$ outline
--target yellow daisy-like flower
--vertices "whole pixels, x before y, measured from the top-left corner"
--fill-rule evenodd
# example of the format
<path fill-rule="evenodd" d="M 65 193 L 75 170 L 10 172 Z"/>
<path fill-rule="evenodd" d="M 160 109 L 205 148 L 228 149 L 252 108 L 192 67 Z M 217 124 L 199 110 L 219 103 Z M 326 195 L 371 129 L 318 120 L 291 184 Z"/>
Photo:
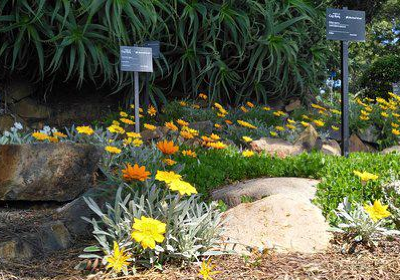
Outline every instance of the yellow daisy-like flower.
<path fill-rule="evenodd" d="M 215 266 L 210 264 L 211 260 L 210 258 L 207 262 L 203 261 L 201 265 L 201 268 L 199 272 L 199 276 L 203 276 L 201 277 L 205 280 L 215 280 L 211 277 L 213 276 L 220 273 L 219 271 L 213 271 L 213 270 Z"/>
<path fill-rule="evenodd" d="M 179 104 L 183 107 L 187 106 L 187 103 L 183 101 L 180 101 Z"/>
<path fill-rule="evenodd" d="M 112 123 L 112 125 L 120 126 L 120 122 L 115 120 L 113 120 Z"/>
<path fill-rule="evenodd" d="M 127 116 L 129 115 L 125 112 L 121 111 L 120 113 L 120 117 L 125 118 L 129 117 Z"/>
<path fill-rule="evenodd" d="M 310 124 L 306 122 L 302 121 L 301 120 L 301 125 L 304 127 L 308 127 Z"/>
<path fill-rule="evenodd" d="M 76 128 L 76 129 L 79 134 L 83 134 L 90 135 L 94 134 L 94 130 L 89 126 L 79 126 L 77 127 Z"/>
<path fill-rule="evenodd" d="M 60 140 L 56 137 L 52 136 L 53 137 L 49 137 L 50 142 L 54 143 L 58 143 L 59 141 Z"/>
<path fill-rule="evenodd" d="M 200 109 L 200 106 L 198 104 L 194 104 L 193 103 L 192 108 L 196 109 Z"/>
<path fill-rule="evenodd" d="M 120 121 L 123 123 L 130 125 L 134 125 L 136 123 L 130 119 L 126 118 L 120 118 Z M 115 124 L 113 125 L 117 126 L 119 125 Z"/>
<path fill-rule="evenodd" d="M 107 256 L 105 259 L 108 264 L 105 269 L 111 269 L 115 272 L 118 273 L 122 271 L 122 270 L 126 270 L 128 265 L 131 263 L 128 261 L 131 257 L 130 255 L 125 253 L 124 249 L 120 249 L 117 242 L 115 241 L 114 240 L 113 251 L 112 255 Z"/>
<path fill-rule="evenodd" d="M 149 248 L 154 249 L 157 243 L 162 243 L 165 239 L 164 235 L 166 231 L 166 224 L 158 220 L 142 216 L 141 219 L 134 218 L 134 222 L 132 227 L 133 231 L 131 234 L 132 239 L 141 244 L 141 246 L 145 249 Z"/>
<path fill-rule="evenodd" d="M 399 128 L 400 125 L 396 123 L 393 123 L 392 121 L 391 126 L 394 128 Z"/>
<path fill-rule="evenodd" d="M 50 139 L 49 135 L 45 134 L 47 133 L 39 132 L 34 132 L 33 134 L 32 132 L 32 137 L 39 141 L 51 140 Z"/>
<path fill-rule="evenodd" d="M 108 127 L 107 130 L 112 133 L 120 134 L 124 134 L 125 132 L 125 130 L 121 127 L 116 125 L 112 125 Z"/>
<path fill-rule="evenodd" d="M 376 200 L 373 205 L 365 205 L 364 207 L 365 211 L 369 214 L 370 218 L 375 222 L 388 217 L 392 215 L 391 214 L 388 210 L 387 211 L 388 205 L 382 205 L 380 201 L 378 200 Z"/>
<path fill-rule="evenodd" d="M 178 127 L 172 122 L 174 121 L 169 121 L 171 122 L 165 122 L 165 127 L 166 127 L 171 130 L 174 131 L 178 131 Z"/>
<path fill-rule="evenodd" d="M 341 115 L 341 112 L 339 110 L 335 109 L 331 109 L 330 111 L 334 114 L 339 115 Z"/>
<path fill-rule="evenodd" d="M 211 139 L 216 141 L 220 140 L 220 136 L 216 134 L 212 133 L 210 136 Z"/>
<path fill-rule="evenodd" d="M 144 126 L 144 128 L 149 130 L 154 131 L 158 128 L 157 127 L 153 125 L 145 123 Z"/>
<path fill-rule="evenodd" d="M 215 128 L 220 129 L 222 126 L 219 124 L 214 124 L 214 126 Z"/>
<path fill-rule="evenodd" d="M 264 109 L 262 110 L 266 111 L 270 111 L 272 109 L 270 107 L 266 106 L 262 108 Z"/>
<path fill-rule="evenodd" d="M 187 195 L 197 194 L 198 193 L 196 189 L 190 183 L 180 180 L 173 180 L 172 182 L 168 183 L 168 186 L 170 190 L 179 192 L 179 194 L 183 196 L 184 195 L 186 194 Z"/>
<path fill-rule="evenodd" d="M 141 138 L 141 134 L 139 133 L 131 132 L 127 132 L 126 135 L 131 138 Z"/>
<path fill-rule="evenodd" d="M 223 106 L 216 102 L 215 104 L 214 102 L 214 107 L 220 110 L 223 109 Z"/>
<path fill-rule="evenodd" d="M 200 98 L 204 100 L 207 100 L 208 96 L 206 94 L 202 93 L 200 93 L 199 95 L 199 99 Z"/>
<path fill-rule="evenodd" d="M 367 172 L 360 172 L 355 170 L 355 171 L 352 172 L 362 180 L 360 181 L 366 182 L 370 180 L 376 180 L 380 177 L 377 175 L 375 175 L 371 173 Z"/>
<path fill-rule="evenodd" d="M 178 119 L 176 122 L 181 126 L 189 126 L 189 123 L 181 119 Z"/>
<path fill-rule="evenodd" d="M 139 146 L 143 145 L 143 141 L 141 139 L 137 138 L 136 138 L 132 141 L 132 144 L 136 147 L 141 147 Z"/>
<path fill-rule="evenodd" d="M 255 155 L 254 151 L 248 150 L 246 150 L 242 152 L 243 157 L 251 157 Z"/>
<path fill-rule="evenodd" d="M 226 114 L 221 113 L 217 113 L 217 116 L 221 118 L 225 118 Z"/>
<path fill-rule="evenodd" d="M 272 131 L 270 131 L 270 135 L 273 137 L 277 137 L 278 135 L 276 132 Z"/>
<path fill-rule="evenodd" d="M 247 136 L 243 136 L 242 139 L 246 142 L 251 142 L 254 140 L 252 138 Z"/>
<path fill-rule="evenodd" d="M 242 106 L 241 105 L 240 110 L 243 111 L 245 113 L 249 112 L 248 111 L 248 109 L 246 107 Z"/>
<path fill-rule="evenodd" d="M 56 131 L 56 132 L 53 133 L 54 138 L 55 137 L 62 138 L 66 138 L 67 136 L 67 135 L 61 132 Z"/>
<path fill-rule="evenodd" d="M 392 134 L 397 135 L 395 136 L 399 136 L 400 134 L 400 130 L 396 129 L 392 129 Z"/>
<path fill-rule="evenodd" d="M 157 111 L 155 107 L 151 105 L 150 105 L 147 111 L 147 113 L 151 116 L 155 116 L 157 113 Z"/>
<path fill-rule="evenodd" d="M 191 158 L 196 158 L 197 156 L 196 152 L 195 152 L 191 150 L 183 150 L 182 153 L 184 156 L 193 157 Z"/>
<path fill-rule="evenodd" d="M 370 119 L 369 117 L 362 115 L 360 116 L 360 120 L 366 121 Z"/>
<path fill-rule="evenodd" d="M 253 129 L 257 129 L 257 127 L 245 121 L 241 120 L 237 120 L 237 123 L 242 126 L 248 128 Z"/>
<path fill-rule="evenodd" d="M 285 128 L 282 126 L 277 126 L 274 128 L 278 131 L 282 131 L 281 132 L 285 131 Z"/>
<path fill-rule="evenodd" d="M 381 116 L 385 118 L 389 117 L 389 114 L 385 112 L 381 112 Z"/>
<path fill-rule="evenodd" d="M 250 102 L 246 102 L 246 105 L 251 108 L 254 108 L 256 106 L 254 104 Z"/>
<path fill-rule="evenodd" d="M 325 111 L 327 109 L 319 105 L 315 104 L 311 104 L 312 107 L 316 109 Z"/>
<path fill-rule="evenodd" d="M 314 120 L 313 123 L 318 127 L 323 127 L 325 124 L 323 121 L 319 120 Z"/>
<path fill-rule="evenodd" d="M 156 180 L 164 182 L 168 184 L 175 180 L 179 180 L 183 177 L 181 175 L 174 173 L 176 172 L 170 171 L 160 171 L 158 170 L 155 177 Z"/>
<path fill-rule="evenodd" d="M 108 152 L 112 154 L 119 154 L 123 151 L 122 150 L 114 146 L 107 146 L 106 145 L 105 150 Z"/>
<path fill-rule="evenodd" d="M 291 130 L 295 130 L 296 128 L 297 127 L 291 124 L 287 124 L 286 127 Z"/>
<path fill-rule="evenodd" d="M 183 130 L 180 132 L 180 136 L 187 140 L 195 138 L 193 137 L 195 136 L 191 133 L 187 131 Z"/>
<path fill-rule="evenodd" d="M 339 129 L 339 127 L 332 125 L 331 127 L 334 131 L 338 131 Z"/>
<path fill-rule="evenodd" d="M 207 143 L 207 146 L 212 148 L 215 149 L 224 149 L 228 146 L 227 145 L 220 141 L 216 142 L 211 142 Z"/>
<path fill-rule="evenodd" d="M 141 166 L 141 168 L 138 164 L 134 164 L 134 166 L 132 166 L 128 163 L 126 166 L 126 168 L 122 170 L 123 178 L 125 180 L 130 182 L 131 181 L 135 180 L 142 181 L 142 182 L 148 179 L 148 177 L 152 174 L 148 171 L 147 171 L 145 166 Z"/>
<path fill-rule="evenodd" d="M 309 117 L 306 115 L 302 115 L 301 117 L 305 120 L 311 120 L 310 117 Z"/>
<path fill-rule="evenodd" d="M 287 119 L 287 122 L 290 124 L 294 124 L 297 122 L 291 119 Z"/>
<path fill-rule="evenodd" d="M 171 159 L 167 158 L 162 160 L 166 165 L 171 166 L 175 165 L 177 162 Z"/>
<path fill-rule="evenodd" d="M 229 120 L 225 120 L 225 123 L 229 125 L 232 125 L 233 123 L 233 122 Z"/>
<path fill-rule="evenodd" d="M 158 142 L 156 146 L 162 153 L 166 155 L 170 155 L 174 154 L 179 150 L 179 146 L 175 146 L 173 141 L 167 141 L 165 138 L 165 140 Z"/>

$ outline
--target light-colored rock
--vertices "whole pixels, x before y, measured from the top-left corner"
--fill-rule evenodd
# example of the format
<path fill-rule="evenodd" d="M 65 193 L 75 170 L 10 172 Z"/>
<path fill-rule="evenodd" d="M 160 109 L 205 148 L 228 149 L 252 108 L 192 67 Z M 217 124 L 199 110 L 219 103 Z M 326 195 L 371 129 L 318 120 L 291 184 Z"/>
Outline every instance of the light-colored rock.
<path fill-rule="evenodd" d="M 300 154 L 306 151 L 301 145 L 294 145 L 289 142 L 282 139 L 276 138 L 261 138 L 261 139 L 253 141 L 250 144 L 252 150 L 257 152 L 261 152 L 263 151 L 273 156 L 285 157 L 287 156 Z"/>
<path fill-rule="evenodd" d="M 32 258 L 33 254 L 31 246 L 27 243 L 16 239 L 12 239 L 8 240 L 4 240 L 0 241 L 0 260 L 27 259 Z"/>
<path fill-rule="evenodd" d="M 299 136 L 295 143 L 295 145 L 299 145 L 309 152 L 313 150 L 320 150 L 322 146 L 322 141 L 318 133 L 314 127 L 315 126 L 309 125 Z"/>
<path fill-rule="evenodd" d="M 328 155 L 332 155 L 341 156 L 341 148 L 338 142 L 334 140 L 327 140 L 323 143 L 322 147 L 321 152 Z"/>
<path fill-rule="evenodd" d="M 9 107 L 16 114 L 23 118 L 36 119 L 42 119 L 49 118 L 51 115 L 51 109 L 46 106 L 38 104 L 33 99 L 29 98 L 25 98 Z"/>
<path fill-rule="evenodd" d="M 228 242 L 236 242 L 239 244 L 233 248 L 234 250 L 241 253 L 245 253 L 247 247 L 255 248 L 273 248 L 278 251 L 283 252 L 316 253 L 323 252 L 329 248 L 329 244 L 332 236 L 328 231 L 329 227 L 324 218 L 320 209 L 307 200 L 294 197 L 284 194 L 276 194 L 255 202 L 242 204 L 230 209 L 224 213 L 224 239 Z M 231 244 L 227 247 L 232 249 Z"/>
<path fill-rule="evenodd" d="M 263 178 L 261 179 L 256 179 L 238 183 L 215 190 L 211 192 L 211 198 L 214 200 L 222 200 L 229 206 L 235 206 L 241 204 L 241 197 L 248 197 L 254 200 L 258 200 L 269 196 L 283 193 L 298 198 L 303 198 L 306 200 L 313 200 L 316 190 L 315 186 L 320 182 L 316 180 L 300 178 Z"/>
<path fill-rule="evenodd" d="M 158 127 L 154 130 L 145 130 L 141 132 L 141 134 L 142 140 L 146 142 L 159 139 L 163 137 L 164 135 L 161 127 Z"/>
<path fill-rule="evenodd" d="M 67 143 L 43 143 L 41 144 L 7 145 L 0 145 L 0 200 L 11 201 L 21 200 L 32 201 L 71 201 L 92 186 L 94 182 L 94 177 L 101 154 L 102 150 L 92 145 Z"/>
<path fill-rule="evenodd" d="M 387 148 L 381 151 L 382 154 L 399 153 L 400 153 L 400 146 L 393 146 L 388 148 Z"/>
<path fill-rule="evenodd" d="M 294 100 L 293 100 L 285 107 L 285 111 L 287 112 L 291 112 L 302 107 L 301 101 L 298 99 Z"/>

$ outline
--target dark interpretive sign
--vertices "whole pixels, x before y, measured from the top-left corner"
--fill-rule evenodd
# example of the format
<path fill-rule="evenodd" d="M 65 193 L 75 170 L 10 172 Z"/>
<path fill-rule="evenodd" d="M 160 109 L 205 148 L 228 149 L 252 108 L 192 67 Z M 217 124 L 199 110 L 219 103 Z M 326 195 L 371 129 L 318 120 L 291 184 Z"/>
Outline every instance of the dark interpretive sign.
<path fill-rule="evenodd" d="M 328 8 L 326 11 L 327 40 L 354 41 L 365 41 L 366 34 L 365 29 L 365 11 L 358 11 L 342 9 L 338 9 Z"/>
<path fill-rule="evenodd" d="M 146 41 L 143 46 L 146 47 L 153 49 L 152 50 L 152 52 L 153 58 L 159 58 L 160 56 L 160 41 Z"/>
<path fill-rule="evenodd" d="M 153 63 L 152 48 L 142 47 L 120 46 L 121 71 L 138 72 L 153 72 Z"/>

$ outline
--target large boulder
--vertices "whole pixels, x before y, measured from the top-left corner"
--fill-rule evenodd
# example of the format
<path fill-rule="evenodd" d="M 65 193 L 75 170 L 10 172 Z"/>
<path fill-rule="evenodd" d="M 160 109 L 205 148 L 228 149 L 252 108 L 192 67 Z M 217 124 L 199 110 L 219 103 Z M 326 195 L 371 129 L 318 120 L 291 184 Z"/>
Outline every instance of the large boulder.
<path fill-rule="evenodd" d="M 371 146 L 363 142 L 356 134 L 352 134 L 349 140 L 349 148 L 350 152 L 375 152 L 375 149 Z"/>
<path fill-rule="evenodd" d="M 329 140 L 324 141 L 322 147 L 321 152 L 325 154 L 330 155 L 341 156 L 341 148 L 339 144 L 336 140 L 331 139 Z"/>
<path fill-rule="evenodd" d="M 0 145 L 0 200 L 7 201 L 16 201 L 20 200 L 31 201 L 69 201 L 74 199 L 93 185 L 95 174 L 101 154 L 101 150 L 92 145 L 67 143 L 43 143 L 39 144 L 9 145 Z"/>
<path fill-rule="evenodd" d="M 400 146 L 393 146 L 388 148 L 387 148 L 381 151 L 382 154 L 399 153 L 400 153 Z"/>
<path fill-rule="evenodd" d="M 231 185 L 212 191 L 211 196 L 212 200 L 222 200 L 229 206 L 236 206 L 240 204 L 243 197 L 250 198 L 253 200 L 258 200 L 268 196 L 274 195 L 282 193 L 290 195 L 294 197 L 301 197 L 309 200 L 313 199 L 316 191 L 315 186 L 320 182 L 316 180 L 299 178 L 264 178 L 260 179 L 256 179 L 238 183 Z"/>
<path fill-rule="evenodd" d="M 376 126 L 372 125 L 364 129 L 360 129 L 358 133 L 360 139 L 365 142 L 373 143 L 377 143 L 379 136 L 379 132 Z"/>
<path fill-rule="evenodd" d="M 314 127 L 315 126 L 309 125 L 299 136 L 295 143 L 295 145 L 300 145 L 306 150 L 310 152 L 310 151 L 315 150 L 320 150 L 322 147 L 322 141 L 318 133 Z"/>
<path fill-rule="evenodd" d="M 301 144 L 294 145 L 289 142 L 282 139 L 276 138 L 261 138 L 261 139 L 253 141 L 250 144 L 252 150 L 257 152 L 261 152 L 263 151 L 273 156 L 285 157 L 287 156 L 300 154 L 306 151 Z"/>
<path fill-rule="evenodd" d="M 296 100 L 292 100 L 289 104 L 285 106 L 285 111 L 287 112 L 291 112 L 302 107 L 301 101 L 298 99 L 294 99 Z"/>
<path fill-rule="evenodd" d="M 329 226 L 326 222 L 319 208 L 306 199 L 282 193 L 270 196 L 261 200 L 251 203 L 244 203 L 228 210 L 224 215 L 223 236 L 230 248 L 241 253 L 246 253 L 247 248 L 273 248 L 278 251 L 285 252 L 314 253 L 323 252 L 329 248 L 329 244 L 332 236 L 329 232 Z M 231 242 L 236 243 L 236 246 L 231 246 Z"/>

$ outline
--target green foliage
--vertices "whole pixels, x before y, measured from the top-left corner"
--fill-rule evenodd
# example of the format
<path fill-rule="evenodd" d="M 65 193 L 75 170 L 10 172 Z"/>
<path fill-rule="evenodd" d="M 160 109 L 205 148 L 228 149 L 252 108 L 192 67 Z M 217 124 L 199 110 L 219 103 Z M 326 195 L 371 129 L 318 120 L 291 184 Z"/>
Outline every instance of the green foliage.
<path fill-rule="evenodd" d="M 281 1 L 259 0 L 242 1 L 238 0 L 210 1 L 169 0 L 165 1 L 132 0 L 120 1 L 105 0 L 51 1 L 22 1 L 0 0 L 0 62 L 4 67 L 3 76 L 15 72 L 29 75 L 36 80 L 44 80 L 50 84 L 59 79 L 76 81 L 78 86 L 88 80 L 99 86 L 106 85 L 111 86 L 117 91 L 124 89 L 131 90 L 132 75 L 119 71 L 119 45 L 143 44 L 147 40 L 161 40 L 163 56 L 156 63 L 156 69 L 151 78 L 151 98 L 157 96 L 165 102 L 165 94 L 174 90 L 182 92 L 187 96 L 196 94 L 200 89 L 210 93 L 211 100 L 221 100 L 239 103 L 250 95 L 259 101 L 265 101 L 271 98 L 284 98 L 294 94 L 300 96 L 309 91 L 323 75 L 326 49 L 323 43 L 323 8 L 317 8 L 302 0 Z"/>
<path fill-rule="evenodd" d="M 380 58 L 372 64 L 368 70 L 363 74 L 361 81 L 361 85 L 366 88 L 366 95 L 372 98 L 378 97 L 382 97 L 387 98 L 387 92 L 392 92 L 392 83 L 399 82 L 400 80 L 400 56 L 394 55 L 388 55 Z"/>

